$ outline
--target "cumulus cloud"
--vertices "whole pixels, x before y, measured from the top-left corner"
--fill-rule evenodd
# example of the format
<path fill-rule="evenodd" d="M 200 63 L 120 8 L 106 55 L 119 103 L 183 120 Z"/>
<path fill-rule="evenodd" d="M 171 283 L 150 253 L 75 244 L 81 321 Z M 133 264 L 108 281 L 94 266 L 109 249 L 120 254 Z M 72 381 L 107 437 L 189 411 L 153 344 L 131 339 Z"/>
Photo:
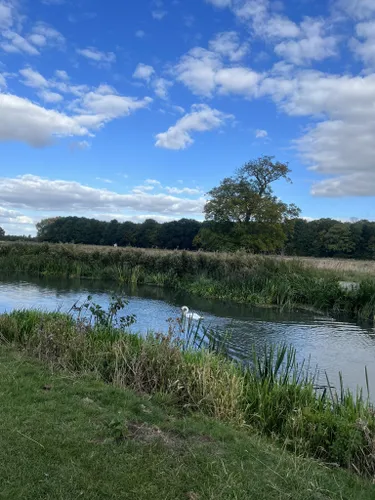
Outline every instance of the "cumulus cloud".
<path fill-rule="evenodd" d="M 202 132 L 211 130 L 223 126 L 226 122 L 233 117 L 203 104 L 197 104 L 192 106 L 192 111 L 179 119 L 175 125 L 169 128 L 166 132 L 157 134 L 156 139 L 156 146 L 162 148 L 179 150 L 180 149 L 184 149 L 192 144 L 194 141 L 190 134 L 193 132 Z"/>
<path fill-rule="evenodd" d="M 333 36 L 325 34 L 325 22 L 320 19 L 306 18 L 301 24 L 300 29 L 300 33 L 297 39 L 283 41 L 276 45 L 274 49 L 277 55 L 281 56 L 286 60 L 298 65 L 308 63 L 312 61 L 319 61 L 337 54 L 337 38 Z"/>
<path fill-rule="evenodd" d="M 232 3 L 232 0 L 206 0 L 206 2 L 211 4 L 215 6 L 216 7 L 221 8 L 230 7 Z"/>
<path fill-rule="evenodd" d="M 0 226 L 9 234 L 29 234 L 35 231 L 34 222 L 32 218 L 17 211 L 4 208 L 0 206 Z"/>
<path fill-rule="evenodd" d="M 268 132 L 266 130 L 258 129 L 257 129 L 255 133 L 255 137 L 258 139 L 260 139 L 268 137 Z"/>
<path fill-rule="evenodd" d="M 173 84 L 174 83 L 164 78 L 156 78 L 153 83 L 153 85 L 154 91 L 157 96 L 162 99 L 167 99 L 168 97 L 168 93 L 169 89 Z"/>
<path fill-rule="evenodd" d="M 247 97 L 252 97 L 256 92 L 260 75 L 249 68 L 242 66 L 225 67 L 223 62 L 218 54 L 200 47 L 196 47 L 183 56 L 173 70 L 177 80 L 184 84 L 195 94 L 210 97 L 216 92 L 224 94 L 238 94 Z"/>
<path fill-rule="evenodd" d="M 0 46 L 5 52 L 12 53 L 23 53 L 35 56 L 40 54 L 39 50 L 27 40 L 24 37 L 13 31 L 8 30 L 1 33 L 4 39 L 0 44 Z"/>
<path fill-rule="evenodd" d="M 229 32 L 223 32 L 219 33 L 209 42 L 209 46 L 210 50 L 227 58 L 231 61 L 235 62 L 240 60 L 249 52 L 249 46 L 246 42 L 241 44 L 239 36 L 237 32 L 231 31 Z"/>
<path fill-rule="evenodd" d="M 11 27 L 13 23 L 13 17 L 12 6 L 9 2 L 5 1 L 0 1 L 0 28 L 2 29 L 6 29 Z"/>
<path fill-rule="evenodd" d="M 151 13 L 153 18 L 160 21 L 161 20 L 167 15 L 167 11 L 163 10 L 153 10 Z"/>
<path fill-rule="evenodd" d="M 24 78 L 22 81 L 23 84 L 30 87 L 39 88 L 44 87 L 48 87 L 49 85 L 48 81 L 38 72 L 29 67 L 21 70 L 19 72 Z"/>
<path fill-rule="evenodd" d="M 0 125 L 0 141 L 16 141 L 25 142 L 34 147 L 41 147 L 50 143 L 54 137 L 81 136 L 89 134 L 88 129 L 78 123 L 76 119 L 59 112 L 39 106 L 26 99 L 14 95 L 6 94 L 0 94 L 0 112 L 1 116 Z"/>
<path fill-rule="evenodd" d="M 105 52 L 101 51 L 96 48 L 91 46 L 83 49 L 77 49 L 77 53 L 82 56 L 94 63 L 99 65 L 110 65 L 116 61 L 116 55 L 112 52 Z"/>
<path fill-rule="evenodd" d="M 370 21 L 358 23 L 356 26 L 356 33 L 358 38 L 353 38 L 350 42 L 350 46 L 353 51 L 357 56 L 360 59 L 368 66 L 374 68 L 375 66 L 375 20 Z"/>
<path fill-rule="evenodd" d="M 46 102 L 55 103 L 62 101 L 62 95 L 50 90 L 56 86 L 74 94 L 78 99 L 64 112 L 45 108 L 27 99 L 9 94 L 0 94 L 0 141 L 7 141 L 11 140 L 25 142 L 35 147 L 40 147 L 50 144 L 56 137 L 88 136 L 93 135 L 92 131 L 101 127 L 106 123 L 116 118 L 127 116 L 137 110 L 148 106 L 152 99 L 148 97 L 141 99 L 119 95 L 113 88 L 106 85 L 102 85 L 95 89 L 90 90 L 86 87 L 80 88 L 80 86 L 61 87 L 57 82 L 51 82 L 47 80 L 39 73 L 28 67 L 20 71 L 26 85 L 36 88 L 40 97 Z"/>
<path fill-rule="evenodd" d="M 352 17 L 356 19 L 367 19 L 374 15 L 375 11 L 375 4 L 373 0 L 337 0 L 337 6 L 341 8 L 341 9 Z"/>
<path fill-rule="evenodd" d="M 293 143 L 309 166 L 319 174 L 331 177 L 314 187 L 313 194 L 333 196 L 336 189 L 337 195 L 362 193 L 375 194 L 375 183 L 371 182 L 374 170 L 375 146 L 374 136 L 375 124 L 374 106 L 375 100 L 375 74 L 365 76 L 333 75 L 304 70 L 291 75 L 289 79 L 284 75 L 266 78 L 261 82 L 260 93 L 271 97 L 281 109 L 289 115 L 313 117 L 319 122 L 311 124 L 304 135 Z M 364 186 L 367 178 L 369 183 L 366 189 L 360 186 Z"/>
<path fill-rule="evenodd" d="M 58 180 L 51 180 L 32 175 L 25 175 L 14 178 L 0 178 L 0 203 L 7 209 L 47 211 L 54 212 L 68 212 L 75 213 L 84 211 L 102 211 L 111 210 L 118 211 L 122 209 L 133 210 L 140 212 L 146 212 L 170 216 L 177 216 L 185 214 L 202 214 L 204 203 L 203 198 L 189 199 L 163 194 L 153 194 L 146 192 L 129 193 L 123 194 L 105 189 L 99 189 L 84 185 L 74 181 Z"/>
<path fill-rule="evenodd" d="M 55 92 L 50 91 L 46 90 L 41 90 L 38 94 L 43 101 L 47 103 L 57 103 L 63 101 L 63 97 L 62 95 Z"/>
<path fill-rule="evenodd" d="M 201 194 L 202 192 L 200 189 L 196 188 L 189 188 L 187 187 L 183 188 L 171 187 L 167 186 L 165 189 L 168 193 L 173 194 L 185 194 L 192 195 Z"/>
<path fill-rule="evenodd" d="M 59 79 L 65 81 L 69 80 L 69 77 L 66 71 L 64 70 L 55 70 L 55 76 Z"/>
<path fill-rule="evenodd" d="M 54 46 L 61 47 L 65 44 L 65 39 L 62 34 L 55 29 L 51 26 L 43 22 L 39 22 L 34 25 L 32 29 L 32 33 L 28 36 L 28 40 L 35 45 L 39 47 L 50 46 L 48 47 Z"/>
<path fill-rule="evenodd" d="M 152 66 L 141 63 L 139 63 L 136 68 L 133 74 L 133 78 L 140 79 L 144 80 L 148 82 L 152 76 L 155 72 L 154 68 Z"/>

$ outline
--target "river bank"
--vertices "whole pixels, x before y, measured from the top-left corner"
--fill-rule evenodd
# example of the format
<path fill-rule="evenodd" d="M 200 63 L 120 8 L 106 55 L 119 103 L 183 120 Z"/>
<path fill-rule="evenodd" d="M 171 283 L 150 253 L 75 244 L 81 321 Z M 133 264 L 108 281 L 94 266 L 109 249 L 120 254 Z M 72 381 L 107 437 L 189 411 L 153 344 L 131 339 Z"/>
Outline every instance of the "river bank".
<path fill-rule="evenodd" d="M 199 415 L 184 415 L 178 412 L 162 397 L 151 399 L 128 390 L 114 387 L 97 380 L 92 376 L 80 376 L 49 369 L 46 365 L 10 347 L 0 346 L 0 365 L 2 418 L 0 424 L 0 497 L 5 500 L 33 500 L 37 498 L 99 500 L 104 498 L 138 500 L 221 500 L 257 498 L 261 500 L 291 499 L 295 500 L 344 499 L 373 500 L 374 485 L 343 470 L 331 470 L 315 461 L 294 456 L 270 443 L 267 439 Z"/>
<path fill-rule="evenodd" d="M 225 356 L 225 343 L 219 343 L 207 333 L 204 339 L 196 331 L 176 321 L 167 335 L 149 335 L 145 337 L 127 333 L 125 322 L 130 322 L 129 317 L 119 321 L 117 328 L 110 326 L 116 307 L 115 303 L 105 312 L 88 306 L 94 317 L 94 323 L 89 323 L 79 315 L 76 319 L 62 314 L 31 311 L 18 311 L 0 316 L 1 340 L 39 359 L 55 370 L 61 370 L 74 376 L 93 375 L 111 385 L 162 398 L 183 415 L 195 413 L 270 437 L 280 444 L 300 455 L 313 457 L 373 478 L 375 474 L 375 416 L 365 397 L 355 396 L 342 389 L 336 392 L 329 388 L 316 392 L 313 379 L 296 363 L 295 350 L 284 347 L 266 349 L 263 356 L 255 356 L 248 367 L 229 361 Z"/>
<path fill-rule="evenodd" d="M 9 243 L 0 246 L 0 267 L 3 273 L 26 273 L 32 276 L 48 276 L 110 280 L 116 282 L 136 285 L 148 284 L 182 290 L 201 297 L 235 301 L 239 303 L 292 309 L 302 307 L 358 319 L 373 321 L 375 312 L 375 279 L 362 279 L 356 287 L 346 289 L 340 283 L 346 276 L 334 270 L 316 269 L 299 260 L 255 256 L 240 253 L 230 254 L 135 249 L 131 248 L 117 249 L 105 247 L 90 247 L 70 245 L 25 243 Z"/>

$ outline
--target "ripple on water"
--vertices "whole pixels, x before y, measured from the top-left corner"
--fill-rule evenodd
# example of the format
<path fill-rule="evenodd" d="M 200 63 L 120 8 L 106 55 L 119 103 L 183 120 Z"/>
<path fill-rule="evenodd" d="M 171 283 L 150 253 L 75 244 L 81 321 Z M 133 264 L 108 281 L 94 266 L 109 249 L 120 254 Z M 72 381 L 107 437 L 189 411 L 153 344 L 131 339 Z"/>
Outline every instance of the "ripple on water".
<path fill-rule="evenodd" d="M 204 324 L 222 332 L 227 329 L 231 334 L 227 342 L 234 357 L 247 358 L 252 351 L 254 345 L 257 351 L 263 350 L 265 344 L 291 344 L 296 348 L 298 360 L 309 359 L 312 367 L 318 366 L 320 372 L 319 381 L 325 383 L 325 370 L 334 385 L 338 384 L 338 372 L 342 371 L 345 384 L 353 390 L 365 383 L 364 369 L 367 365 L 370 384 L 375 389 L 375 330 L 350 322 L 338 321 L 331 317 L 305 311 L 281 312 L 271 309 L 254 308 L 249 306 L 205 300 L 178 292 L 152 287 L 140 287 L 135 290 L 125 289 L 124 291 L 129 297 L 129 312 L 137 315 L 137 323 L 132 329 L 142 331 L 153 330 L 166 331 L 168 327 L 167 319 L 181 317 L 181 305 L 188 305 L 191 309 L 204 316 Z M 45 310 L 69 310 L 72 304 L 92 294 L 96 302 L 103 305 L 107 304 L 109 295 L 115 285 L 107 283 L 74 280 L 22 278 L 23 279 L 7 279 L 0 282 L 0 312 L 9 311 L 16 308 L 37 308 Z"/>

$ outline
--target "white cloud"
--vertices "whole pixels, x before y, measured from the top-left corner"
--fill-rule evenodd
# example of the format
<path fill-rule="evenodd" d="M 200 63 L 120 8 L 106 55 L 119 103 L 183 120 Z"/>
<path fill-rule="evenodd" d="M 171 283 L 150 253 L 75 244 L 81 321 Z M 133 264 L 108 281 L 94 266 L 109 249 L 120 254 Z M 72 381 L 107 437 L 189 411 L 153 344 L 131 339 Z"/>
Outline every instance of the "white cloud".
<path fill-rule="evenodd" d="M 96 180 L 109 184 L 113 183 L 113 181 L 109 179 L 106 178 L 96 177 Z"/>
<path fill-rule="evenodd" d="M 46 5 L 61 5 L 65 3 L 65 0 L 40 0 Z"/>
<path fill-rule="evenodd" d="M 337 195 L 348 194 L 365 193 L 375 195 L 375 183 L 372 182 L 375 165 L 375 143 L 374 139 L 375 121 L 374 107 L 375 97 L 375 74 L 364 76 L 344 76 L 324 74 L 320 72 L 305 70 L 288 76 L 268 77 L 260 84 L 260 94 L 270 95 L 282 110 L 291 116 L 305 116 L 317 118 L 318 123 L 313 123 L 301 138 L 295 141 L 295 146 L 309 165 L 319 174 L 331 177 L 315 185 L 313 194 Z M 367 178 L 369 182 L 365 191 L 364 187 Z"/>
<path fill-rule="evenodd" d="M 187 54 L 183 56 L 175 67 L 174 70 L 177 80 L 184 83 L 194 94 L 210 96 L 216 87 L 215 78 L 216 73 L 222 66 L 221 61 L 217 54 L 202 48 L 197 47 L 190 50 Z"/>
<path fill-rule="evenodd" d="M 353 38 L 350 42 L 350 46 L 353 51 L 366 65 L 371 67 L 375 67 L 375 19 L 373 21 L 358 23 L 356 27 L 356 33 L 359 38 L 365 40 L 361 42 L 357 39 Z"/>
<path fill-rule="evenodd" d="M 144 184 L 149 185 L 159 186 L 161 185 L 160 181 L 153 179 L 146 179 L 144 183 Z"/>
<path fill-rule="evenodd" d="M 92 135 L 92 130 L 97 129 L 113 119 L 128 115 L 137 110 L 148 106 L 152 99 L 148 97 L 141 99 L 118 95 L 115 90 L 105 84 L 95 89 L 90 90 L 86 88 L 77 90 L 73 86 L 66 89 L 67 91 L 74 92 L 78 98 L 72 106 L 68 107 L 69 114 L 44 108 L 26 99 L 13 95 L 0 93 L 0 141 L 13 140 L 24 142 L 36 147 L 48 145 L 54 138 L 60 137 Z M 24 79 L 24 83 L 37 89 L 42 98 L 49 102 L 61 100 L 57 93 L 49 90 L 51 86 L 59 85 L 55 82 L 49 82 L 39 73 L 28 67 L 20 71 Z M 70 115 L 73 110 L 74 115 Z"/>
<path fill-rule="evenodd" d="M 88 135 L 88 129 L 79 124 L 75 119 L 57 111 L 49 110 L 37 105 L 26 99 L 14 95 L 4 94 L 0 94 L 0 141 L 18 141 L 25 142 L 35 147 L 39 147 L 44 146 L 51 142 L 54 137 L 79 136 Z"/>
<path fill-rule="evenodd" d="M 239 35 L 233 31 L 228 32 L 222 32 L 217 34 L 214 39 L 209 42 L 209 46 L 210 50 L 219 54 L 222 56 L 227 57 L 231 61 L 239 61 L 248 53 L 249 49 L 249 45 L 245 43 L 241 44 L 240 42 Z"/>
<path fill-rule="evenodd" d="M 234 67 L 230 68 L 225 68 L 218 71 L 215 77 L 215 82 L 218 88 L 218 93 L 227 94 L 231 93 L 243 95 L 249 97 L 253 96 L 256 92 L 260 76 L 256 72 L 244 67 Z"/>
<path fill-rule="evenodd" d="M 39 55 L 39 51 L 27 40 L 23 37 L 17 33 L 13 31 L 8 30 L 2 32 L 2 35 L 5 40 L 0 43 L 0 47 L 5 51 L 9 53 L 25 53 L 29 55 Z"/>
<path fill-rule="evenodd" d="M 319 61 L 332 56 L 336 55 L 337 42 L 337 38 L 333 36 L 325 36 L 325 25 L 324 20 L 308 18 L 301 23 L 301 30 L 300 35 L 297 40 L 293 40 L 283 41 L 275 46 L 275 53 L 287 60 L 298 65 L 308 63 L 314 60 Z"/>
<path fill-rule="evenodd" d="M 230 7 L 232 3 L 232 0 L 206 0 L 206 2 L 211 4 L 215 6 L 216 7 L 221 8 Z"/>
<path fill-rule="evenodd" d="M 26 216 L 19 212 L 14 210 L 10 210 L 2 207 L 0 207 L 0 226 L 6 229 L 9 227 L 13 226 L 18 228 L 24 225 L 33 225 L 34 222 L 32 218 L 28 216 Z"/>
<path fill-rule="evenodd" d="M 196 188 L 183 188 L 171 187 L 167 186 L 165 189 L 168 193 L 173 194 L 187 194 L 191 195 L 200 194 L 203 192 L 200 189 Z"/>
<path fill-rule="evenodd" d="M 172 71 L 178 81 L 182 83 L 190 89 L 194 94 L 212 97 L 215 92 L 223 94 L 238 94 L 250 98 L 256 94 L 259 80 L 261 76 L 249 68 L 242 66 L 224 66 L 223 60 L 218 53 L 199 47 L 195 47 L 182 57 Z"/>
<path fill-rule="evenodd" d="M 153 18 L 156 20 L 161 20 L 167 15 L 167 11 L 163 10 L 153 10 L 151 13 Z"/>
<path fill-rule="evenodd" d="M 152 76 L 155 72 L 154 68 L 152 66 L 141 63 L 139 63 L 136 68 L 133 74 L 133 78 L 146 80 L 148 82 Z"/>
<path fill-rule="evenodd" d="M 64 98 L 60 94 L 46 90 L 43 90 L 38 93 L 38 94 L 41 98 L 44 101 L 48 103 L 57 103 L 62 101 L 63 99 Z"/>
<path fill-rule="evenodd" d="M 29 35 L 28 40 L 39 47 L 49 46 L 50 47 L 61 47 L 65 44 L 65 39 L 62 34 L 55 29 L 51 26 L 46 23 L 42 22 L 38 22 L 33 26 L 32 33 Z"/>
<path fill-rule="evenodd" d="M 116 55 L 112 52 L 105 52 L 101 51 L 94 47 L 88 47 L 84 49 L 78 49 L 76 50 L 78 54 L 100 65 L 110 65 L 116 61 Z"/>
<path fill-rule="evenodd" d="M 190 134 L 193 132 L 202 132 L 218 128 L 224 125 L 226 121 L 232 118 L 232 115 L 225 114 L 204 104 L 192 105 L 192 111 L 179 119 L 175 125 L 169 128 L 166 132 L 157 134 L 156 139 L 156 147 L 179 150 L 177 149 L 183 149 L 191 145 L 194 141 Z"/>
<path fill-rule="evenodd" d="M 25 85 L 30 87 L 39 88 L 47 87 L 49 86 L 49 82 L 38 72 L 30 68 L 25 68 L 19 71 L 19 72 L 24 78 L 25 79 L 21 82 Z"/>
<path fill-rule="evenodd" d="M 168 97 L 168 92 L 169 88 L 174 84 L 172 82 L 163 78 L 158 78 L 154 80 L 153 85 L 154 91 L 157 96 L 162 99 L 167 99 Z"/>
<path fill-rule="evenodd" d="M 135 32 L 135 36 L 138 38 L 144 38 L 146 34 L 143 30 L 138 30 Z"/>
<path fill-rule="evenodd" d="M 7 209 L 47 211 L 54 212 L 68 212 L 72 213 L 83 212 L 104 212 L 108 210 L 118 211 L 126 209 L 169 216 L 178 216 L 186 214 L 201 214 L 204 206 L 204 198 L 188 199 L 162 194 L 152 194 L 145 192 L 122 194 L 105 189 L 99 189 L 84 185 L 74 181 L 60 180 L 51 180 L 32 175 L 24 175 L 13 178 L 0 178 L 0 203 Z"/>
<path fill-rule="evenodd" d="M 77 122 L 85 126 L 90 127 L 99 126 L 112 119 L 122 116 L 126 116 L 138 109 L 146 107 L 152 102 L 151 98 L 147 97 L 143 99 L 136 99 L 136 98 L 117 95 L 114 90 L 105 86 L 100 86 L 94 91 L 88 92 L 82 96 L 80 103 L 76 110 L 80 115 L 75 118 Z"/>
<path fill-rule="evenodd" d="M 345 12 L 351 16 L 356 19 L 367 19 L 373 16 L 375 12 L 375 4 L 374 0 L 338 0 L 337 5 L 342 8 Z"/>
<path fill-rule="evenodd" d="M 66 71 L 64 70 L 55 70 L 55 75 L 58 79 L 66 81 L 69 80 L 69 77 Z"/>
<path fill-rule="evenodd" d="M 89 142 L 85 140 L 81 141 L 77 141 L 73 142 L 69 145 L 70 150 L 73 151 L 84 151 L 82 150 L 90 149 L 91 146 Z"/>
<path fill-rule="evenodd" d="M 1 1 L 0 4 L 0 28 L 2 29 L 6 29 L 11 27 L 13 23 L 13 15 L 12 8 L 11 4 L 7 2 Z"/>
<path fill-rule="evenodd" d="M 258 139 L 264 138 L 268 137 L 268 132 L 266 130 L 258 129 L 257 129 L 255 133 L 255 137 Z"/>

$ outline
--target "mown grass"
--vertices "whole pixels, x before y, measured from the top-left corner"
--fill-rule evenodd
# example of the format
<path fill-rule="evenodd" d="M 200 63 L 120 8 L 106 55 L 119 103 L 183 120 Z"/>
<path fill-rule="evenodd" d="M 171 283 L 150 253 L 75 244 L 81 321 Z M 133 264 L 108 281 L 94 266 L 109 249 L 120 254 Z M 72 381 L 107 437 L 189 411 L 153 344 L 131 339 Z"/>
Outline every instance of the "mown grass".
<path fill-rule="evenodd" d="M 184 290 L 194 294 L 208 298 L 228 299 L 239 302 L 285 308 L 308 307 L 330 312 L 337 315 L 343 314 L 355 318 L 373 321 L 375 312 L 375 279 L 361 280 L 357 289 L 343 289 L 340 285 L 341 274 L 333 271 L 315 269 L 298 260 L 254 256 L 243 253 L 231 254 L 220 254 L 178 251 L 147 250 L 131 248 L 121 249 L 64 245 L 21 243 L 0 245 L 0 268 L 3 273 L 15 273 L 20 272 L 38 276 L 55 276 L 91 279 L 106 279 L 129 284 L 150 284 Z"/>
<path fill-rule="evenodd" d="M 151 398 L 105 384 L 90 376 L 79 376 L 60 371 L 52 373 L 45 365 L 7 347 L 0 346 L 0 396 L 1 408 L 0 431 L 0 498 L 7 500 L 69 500 L 78 498 L 90 500 L 117 499 L 142 500 L 246 500 L 254 498 L 261 500 L 329 500 L 369 500 L 374 498 L 374 485 L 342 470 L 331 470 L 311 460 L 295 456 L 271 444 L 268 440 L 197 414 L 185 415 L 178 412 L 161 396 Z"/>
<path fill-rule="evenodd" d="M 231 361 L 207 347 L 196 349 L 193 345 L 204 345 L 198 335 L 191 336 L 185 332 L 185 340 L 176 338 L 176 331 L 170 331 L 168 335 L 150 335 L 143 337 L 115 328 L 60 314 L 43 313 L 36 311 L 16 311 L 0 316 L 0 338 L 46 363 L 54 370 L 62 370 L 73 375 L 90 374 L 109 384 L 154 396 L 163 395 L 176 410 L 184 414 L 194 412 L 269 436 L 293 452 L 352 470 L 371 479 L 375 478 L 375 415 L 366 398 L 359 394 L 355 396 L 343 390 L 336 395 L 330 390 L 320 393 L 315 392 L 314 381 L 296 364 L 295 350 L 284 347 L 266 349 L 263 356 L 256 357 L 246 366 Z M 181 325 L 180 333 L 184 333 L 185 327 Z"/>

